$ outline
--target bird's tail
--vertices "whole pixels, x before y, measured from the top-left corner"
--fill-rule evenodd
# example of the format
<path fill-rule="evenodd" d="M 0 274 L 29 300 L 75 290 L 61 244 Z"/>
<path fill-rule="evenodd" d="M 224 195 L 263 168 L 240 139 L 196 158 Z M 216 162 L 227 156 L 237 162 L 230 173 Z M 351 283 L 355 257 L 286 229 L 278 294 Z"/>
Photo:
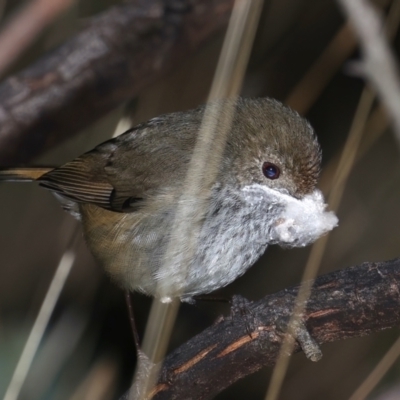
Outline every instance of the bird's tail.
<path fill-rule="evenodd" d="M 30 168 L 0 168 L 0 181 L 17 181 L 21 182 L 25 181 L 26 182 L 35 181 L 43 175 L 52 170 L 54 168 L 35 167 Z"/>

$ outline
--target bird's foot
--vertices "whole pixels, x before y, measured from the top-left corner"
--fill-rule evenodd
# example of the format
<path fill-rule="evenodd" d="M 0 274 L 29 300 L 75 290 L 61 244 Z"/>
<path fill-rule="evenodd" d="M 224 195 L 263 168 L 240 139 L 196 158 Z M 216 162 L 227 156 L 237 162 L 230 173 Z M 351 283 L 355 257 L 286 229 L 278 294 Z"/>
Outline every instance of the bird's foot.
<path fill-rule="evenodd" d="M 246 331 L 251 338 L 253 338 L 252 334 L 256 329 L 258 325 L 256 316 L 255 316 L 253 311 L 250 306 L 253 303 L 244 297 L 239 295 L 234 295 L 231 300 L 231 313 L 232 317 L 239 318 L 243 320 L 245 325 Z"/>

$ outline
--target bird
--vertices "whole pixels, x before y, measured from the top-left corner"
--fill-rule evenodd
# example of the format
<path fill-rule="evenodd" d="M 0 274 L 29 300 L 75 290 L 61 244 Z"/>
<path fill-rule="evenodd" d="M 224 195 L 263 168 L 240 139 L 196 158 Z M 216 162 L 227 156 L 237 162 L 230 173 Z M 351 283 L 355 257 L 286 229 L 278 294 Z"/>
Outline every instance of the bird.
<path fill-rule="evenodd" d="M 117 284 L 127 291 L 138 291 L 151 296 L 160 297 L 158 286 L 164 282 L 162 300 L 167 302 L 177 297 L 190 303 L 195 296 L 206 294 L 227 285 L 246 272 L 272 243 L 286 247 L 306 246 L 336 226 L 337 218 L 334 213 L 326 210 L 322 194 L 316 187 L 321 166 L 321 149 L 311 125 L 296 112 L 274 99 L 268 98 L 239 98 L 232 100 L 218 100 L 191 110 L 162 115 L 134 127 L 117 137 L 100 144 L 90 151 L 58 167 L 0 168 L 0 180 L 33 181 L 54 193 L 67 211 L 82 222 L 84 238 L 93 255 Z M 166 276 L 161 272 L 183 186 L 206 108 L 217 105 L 223 110 L 225 106 L 233 105 L 234 112 L 216 176 L 206 195 L 206 206 L 197 237 L 196 248 L 190 256 L 183 275 L 178 265 Z"/>

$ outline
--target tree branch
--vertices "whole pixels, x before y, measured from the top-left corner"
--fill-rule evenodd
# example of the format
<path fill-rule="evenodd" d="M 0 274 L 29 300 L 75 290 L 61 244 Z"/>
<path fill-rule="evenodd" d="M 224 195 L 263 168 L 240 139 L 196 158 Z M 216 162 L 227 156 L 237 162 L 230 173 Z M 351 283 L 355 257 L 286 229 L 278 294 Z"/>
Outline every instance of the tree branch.
<path fill-rule="evenodd" d="M 234 0 L 131 0 L 92 19 L 87 28 L 22 72 L 9 78 L 0 85 L 0 161 L 2 165 L 24 163 L 75 133 L 123 102 L 137 95 L 139 91 L 165 74 L 183 58 L 187 56 L 218 31 L 226 26 Z"/>
<path fill-rule="evenodd" d="M 8 66 L 14 62 L 18 57 L 43 29 L 72 4 L 75 0 L 32 0 L 24 6 L 5 26 L 0 32 L 0 76 L 3 76 L 4 72 Z"/>
<path fill-rule="evenodd" d="M 210 399 L 237 380 L 256 371 L 262 367 L 274 365 L 282 339 L 282 333 L 289 318 L 299 287 L 294 287 L 266 297 L 258 302 L 250 303 L 245 318 L 242 314 L 234 315 L 218 322 L 177 349 L 165 359 L 158 384 L 149 398 L 160 400 L 177 398 Z M 322 276 L 315 280 L 312 291 L 304 316 L 307 327 L 313 337 L 319 344 L 354 337 L 362 336 L 398 325 L 400 321 L 400 258 L 391 261 L 374 263 L 366 263 Z M 298 344 L 295 351 L 300 351 Z"/>

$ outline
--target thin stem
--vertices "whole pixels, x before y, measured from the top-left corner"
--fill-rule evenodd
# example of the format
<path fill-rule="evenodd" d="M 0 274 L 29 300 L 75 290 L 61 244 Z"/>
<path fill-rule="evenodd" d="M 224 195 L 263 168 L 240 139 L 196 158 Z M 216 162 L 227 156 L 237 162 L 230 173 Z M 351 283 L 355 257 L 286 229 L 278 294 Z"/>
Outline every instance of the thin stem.
<path fill-rule="evenodd" d="M 15 370 L 3 400 L 16 400 L 18 397 L 43 337 L 49 321 L 62 290 L 68 277 L 76 256 L 75 249 L 78 236 L 76 227 L 72 235 L 72 239 L 70 244 L 67 248 L 60 260 L 39 312 L 28 338 Z"/>

